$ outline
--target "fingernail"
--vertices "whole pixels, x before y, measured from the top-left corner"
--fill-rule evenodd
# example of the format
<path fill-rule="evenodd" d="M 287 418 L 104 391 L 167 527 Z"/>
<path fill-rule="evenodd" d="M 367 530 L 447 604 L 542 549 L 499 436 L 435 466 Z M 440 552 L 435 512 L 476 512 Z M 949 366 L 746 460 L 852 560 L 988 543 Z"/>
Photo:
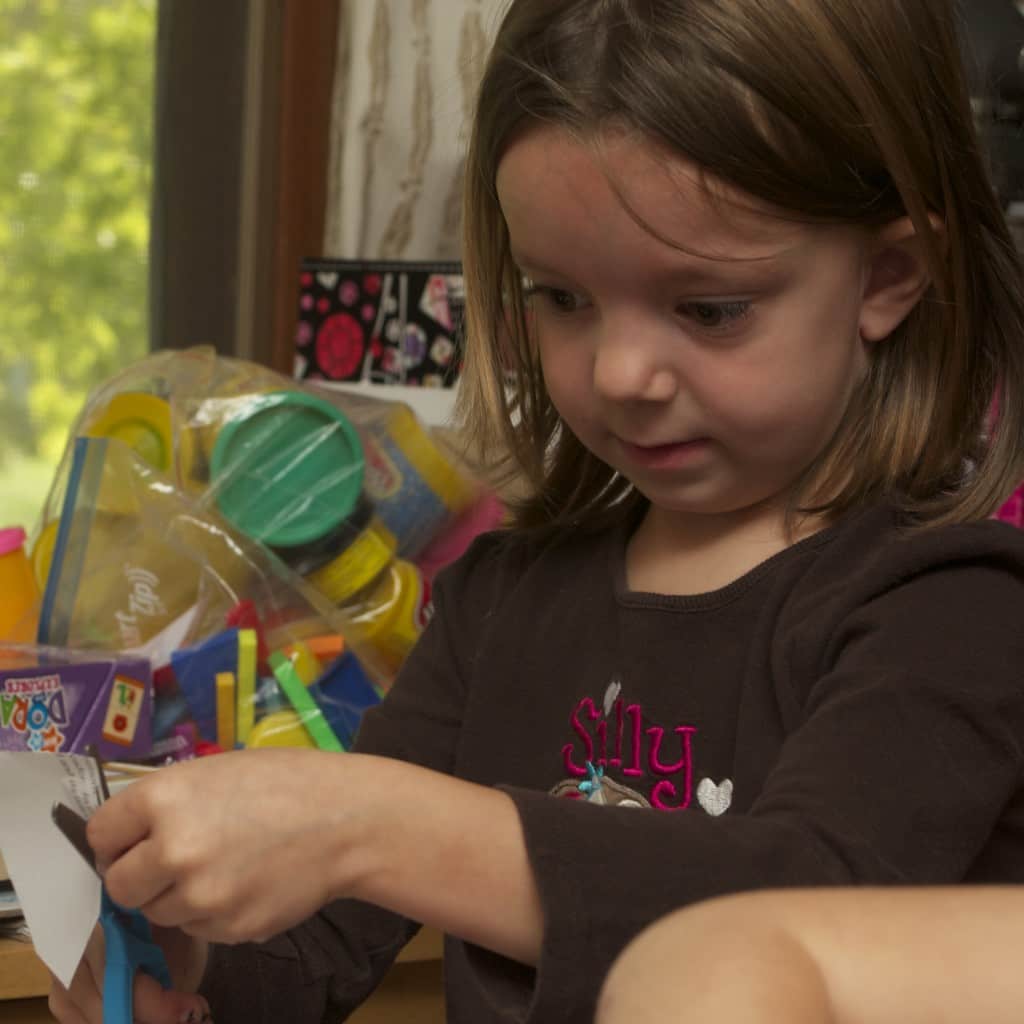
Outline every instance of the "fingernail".
<path fill-rule="evenodd" d="M 200 1020 L 198 1012 L 194 1009 L 190 1009 L 179 1018 L 179 1024 L 197 1024 Z"/>

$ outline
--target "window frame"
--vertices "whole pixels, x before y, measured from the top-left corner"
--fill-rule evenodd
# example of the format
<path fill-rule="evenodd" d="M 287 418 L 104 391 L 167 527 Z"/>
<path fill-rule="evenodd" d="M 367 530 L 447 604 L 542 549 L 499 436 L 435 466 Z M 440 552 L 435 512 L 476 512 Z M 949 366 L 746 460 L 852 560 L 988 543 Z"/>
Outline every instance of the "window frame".
<path fill-rule="evenodd" d="M 217 0 L 163 0 L 158 8 L 154 170 L 150 264 L 150 348 L 182 348 L 202 344 L 291 374 L 301 258 L 319 255 L 323 246 L 335 57 L 342 0 Z"/>

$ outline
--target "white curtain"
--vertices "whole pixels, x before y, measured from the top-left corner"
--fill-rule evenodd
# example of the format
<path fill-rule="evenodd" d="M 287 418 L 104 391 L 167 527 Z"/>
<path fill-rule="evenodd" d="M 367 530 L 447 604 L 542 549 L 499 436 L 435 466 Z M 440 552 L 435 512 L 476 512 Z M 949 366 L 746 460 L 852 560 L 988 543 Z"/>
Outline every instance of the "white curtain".
<path fill-rule="evenodd" d="M 331 153 L 323 256 L 334 258 L 425 260 L 459 258 L 460 204 L 465 148 L 475 93 L 486 55 L 507 0 L 342 0 L 337 66 L 332 104 Z"/>

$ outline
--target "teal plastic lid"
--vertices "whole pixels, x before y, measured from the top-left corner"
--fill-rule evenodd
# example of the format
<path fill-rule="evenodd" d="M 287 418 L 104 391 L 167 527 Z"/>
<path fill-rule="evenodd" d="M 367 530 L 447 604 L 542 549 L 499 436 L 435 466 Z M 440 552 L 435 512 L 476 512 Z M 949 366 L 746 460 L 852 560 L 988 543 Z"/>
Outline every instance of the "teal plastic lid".
<path fill-rule="evenodd" d="M 218 431 L 211 458 L 211 481 L 221 513 L 242 532 L 272 547 L 289 548 L 318 541 L 336 529 L 354 510 L 362 492 L 365 461 L 359 435 L 347 417 L 328 401 L 302 391 L 281 391 L 255 396 Z"/>

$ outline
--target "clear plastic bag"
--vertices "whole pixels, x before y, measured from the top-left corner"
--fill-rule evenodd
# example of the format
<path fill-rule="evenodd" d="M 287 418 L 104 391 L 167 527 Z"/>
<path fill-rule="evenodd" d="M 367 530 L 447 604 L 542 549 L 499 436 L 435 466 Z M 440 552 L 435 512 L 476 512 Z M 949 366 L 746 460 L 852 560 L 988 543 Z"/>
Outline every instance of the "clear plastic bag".
<path fill-rule="evenodd" d="M 50 646 L 139 652 L 153 664 L 154 737 L 159 753 L 243 743 L 307 743 L 338 750 L 349 745 L 362 711 L 386 691 L 430 615 L 429 584 L 407 557 L 435 546 L 488 492 L 438 446 L 407 407 L 296 384 L 264 368 L 202 349 L 158 353 L 116 376 L 92 394 L 78 418 L 37 530 L 31 558 L 43 591 L 38 640 Z"/>
<path fill-rule="evenodd" d="M 128 445 L 101 438 L 77 438 L 61 489 L 63 497 L 39 621 L 39 643 L 61 650 L 110 651 L 142 660 L 152 668 L 152 742 L 148 757 L 180 756 L 239 745 L 265 745 L 282 742 L 272 723 L 262 724 L 271 712 L 290 711 L 291 741 L 339 751 L 350 746 L 362 712 L 380 699 L 380 691 L 342 642 L 345 616 L 262 546 L 234 531 L 225 520 L 172 486 Z M 323 648 L 333 642 L 334 657 L 297 686 L 294 651 L 315 641 Z"/>

